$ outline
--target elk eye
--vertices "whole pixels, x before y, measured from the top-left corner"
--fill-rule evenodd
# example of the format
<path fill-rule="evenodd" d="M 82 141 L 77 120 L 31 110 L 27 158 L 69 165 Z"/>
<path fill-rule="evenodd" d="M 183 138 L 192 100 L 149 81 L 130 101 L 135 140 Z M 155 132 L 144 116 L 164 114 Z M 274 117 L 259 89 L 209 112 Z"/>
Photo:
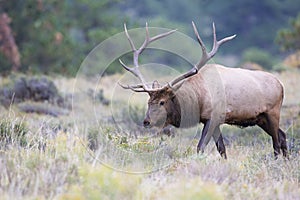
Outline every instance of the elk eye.
<path fill-rule="evenodd" d="M 166 103 L 164 101 L 160 101 L 159 105 L 162 106 Z"/>

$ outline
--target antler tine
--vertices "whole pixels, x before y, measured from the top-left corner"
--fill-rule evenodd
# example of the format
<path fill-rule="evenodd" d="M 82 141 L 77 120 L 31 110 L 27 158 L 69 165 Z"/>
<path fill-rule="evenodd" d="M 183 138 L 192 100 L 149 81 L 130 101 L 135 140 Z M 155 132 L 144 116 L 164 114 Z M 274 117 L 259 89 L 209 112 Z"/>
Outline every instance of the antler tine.
<path fill-rule="evenodd" d="M 139 88 L 143 88 L 143 89 L 145 92 L 149 90 L 148 89 L 145 83 L 145 81 L 139 70 L 138 71 L 137 67 L 131 68 L 124 64 L 120 58 L 119 61 L 120 63 L 124 68 L 125 69 L 130 72 L 138 78 L 139 78 L 139 79 L 142 83 L 143 84 L 139 85 L 138 84 Z M 127 87 L 120 84 L 119 85 L 125 89 L 131 89 L 133 90 L 134 91 L 132 88 L 134 88 L 137 86 L 129 86 Z"/>
<path fill-rule="evenodd" d="M 141 79 L 140 75 L 141 76 L 139 69 L 138 71 L 136 67 L 132 68 L 129 67 L 123 63 L 121 59 L 119 59 L 120 64 L 128 71 L 135 75 L 137 78 Z M 143 77 L 141 81 L 143 82 L 144 81 Z"/>
<path fill-rule="evenodd" d="M 177 30 L 172 30 L 168 32 L 160 34 L 150 38 L 149 33 L 148 27 L 148 23 L 147 22 L 145 27 L 146 31 L 146 35 L 145 39 L 143 43 L 139 49 L 136 49 L 136 48 L 127 30 L 126 24 L 124 22 L 124 28 L 126 36 L 128 40 L 133 51 L 133 63 L 134 67 L 131 68 L 126 65 L 119 59 L 120 64 L 128 71 L 132 73 L 134 75 L 140 80 L 142 84 L 137 86 L 125 86 L 119 85 L 125 89 L 130 89 L 136 92 L 149 92 L 151 89 L 148 88 L 146 84 L 145 80 L 138 68 L 139 68 L 139 66 L 138 62 L 139 56 L 150 43 L 154 41 L 167 36 L 175 32 Z"/>
<path fill-rule="evenodd" d="M 202 66 L 204 66 L 208 60 L 212 58 L 216 53 L 221 45 L 226 42 L 233 39 L 237 35 L 233 35 L 222 39 L 223 40 L 217 41 L 216 34 L 216 30 L 214 22 L 213 25 L 213 45 L 212 50 L 208 53 L 207 54 L 206 48 L 203 42 L 200 37 L 196 27 L 194 23 L 192 22 L 195 34 L 196 34 L 197 38 L 198 41 L 202 49 L 202 57 L 200 61 L 196 64 L 196 68 L 199 70 Z"/>
<path fill-rule="evenodd" d="M 149 43 L 159 39 L 167 36 L 177 31 L 177 29 L 176 29 L 169 31 L 165 33 L 160 34 L 156 36 L 152 37 L 149 39 Z"/>
<path fill-rule="evenodd" d="M 194 32 L 200 45 L 202 50 L 202 55 L 203 53 L 202 57 L 204 55 L 208 55 L 207 54 L 206 48 L 200 36 L 199 35 L 198 31 L 194 22 L 192 20 L 192 24 Z"/>
<path fill-rule="evenodd" d="M 172 30 L 165 33 L 162 33 L 158 35 L 154 36 L 150 38 L 149 33 L 148 27 L 148 23 L 146 21 L 146 37 L 144 42 L 141 47 L 137 50 L 140 53 L 142 53 L 144 50 L 150 43 L 155 41 L 159 39 L 167 36 L 175 32 L 176 31 L 178 30 L 176 29 Z"/>
<path fill-rule="evenodd" d="M 136 50 L 135 46 L 131 38 L 128 33 L 126 25 L 126 23 L 124 23 L 124 28 L 126 36 L 128 40 L 133 51 L 137 51 Z"/>
<path fill-rule="evenodd" d="M 234 35 L 221 39 L 223 40 L 217 41 L 216 36 L 216 31 L 214 23 L 213 24 L 213 47 L 212 49 L 208 54 L 206 48 L 200 36 L 196 27 L 195 23 L 192 20 L 192 24 L 194 31 L 194 32 L 197 38 L 198 43 L 200 44 L 202 51 L 202 56 L 200 60 L 192 69 L 173 80 L 168 84 L 172 87 L 174 87 L 174 85 L 187 78 L 196 74 L 197 74 L 201 67 L 203 67 L 216 53 L 219 47 L 224 43 L 236 37 L 236 35 Z"/>
<path fill-rule="evenodd" d="M 221 39 L 223 40 L 217 41 L 216 36 L 216 32 L 215 25 L 213 22 L 213 34 L 214 40 L 213 47 L 211 51 L 208 55 L 208 59 L 212 58 L 216 53 L 219 47 L 224 43 L 230 40 L 231 40 L 237 36 L 235 35 L 234 35 Z"/>
<path fill-rule="evenodd" d="M 117 83 L 124 89 L 130 89 L 135 92 L 145 92 L 145 90 L 143 86 L 144 85 L 137 85 L 133 86 L 127 85 L 126 86 L 121 84 L 120 82 Z"/>
<path fill-rule="evenodd" d="M 142 83 L 144 87 L 143 88 L 146 92 L 147 90 L 147 88 L 145 84 L 145 80 L 142 75 L 138 69 L 139 65 L 138 64 L 138 59 L 140 52 L 141 51 L 137 50 L 128 32 L 127 27 L 125 22 L 124 24 L 124 28 L 126 36 L 130 44 L 131 48 L 133 51 L 133 63 L 135 67 L 131 68 L 124 64 L 120 58 L 119 60 L 120 64 L 128 71 L 135 75 Z M 132 89 L 130 88 L 124 88 L 127 89 Z"/>

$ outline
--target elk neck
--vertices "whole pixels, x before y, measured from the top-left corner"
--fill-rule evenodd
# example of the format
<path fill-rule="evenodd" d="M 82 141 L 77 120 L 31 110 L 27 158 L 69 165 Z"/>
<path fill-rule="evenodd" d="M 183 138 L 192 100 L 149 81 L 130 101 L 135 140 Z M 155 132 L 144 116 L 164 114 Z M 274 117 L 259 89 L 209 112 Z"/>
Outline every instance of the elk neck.
<path fill-rule="evenodd" d="M 203 79 L 199 73 L 185 81 L 181 87 L 176 91 L 174 100 L 173 107 L 169 113 L 168 111 L 168 119 L 170 119 L 171 124 L 177 127 L 188 128 L 197 125 L 201 120 L 202 116 L 205 118 L 204 114 L 209 116 L 210 109 L 208 109 L 210 102 L 211 101 L 206 99 L 207 95 L 207 90 L 205 89 L 205 85 Z"/>

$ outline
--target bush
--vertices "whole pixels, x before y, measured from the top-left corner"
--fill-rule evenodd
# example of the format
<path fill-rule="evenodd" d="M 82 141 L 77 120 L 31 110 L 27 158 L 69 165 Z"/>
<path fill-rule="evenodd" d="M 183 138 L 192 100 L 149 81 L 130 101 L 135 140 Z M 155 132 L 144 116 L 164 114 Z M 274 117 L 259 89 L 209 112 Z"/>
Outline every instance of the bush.
<path fill-rule="evenodd" d="M 287 66 L 300 69 L 300 51 L 296 51 L 296 52 L 288 56 L 284 59 L 283 64 Z"/>
<path fill-rule="evenodd" d="M 272 57 L 272 55 L 265 51 L 261 49 L 252 47 L 248 49 L 243 52 L 242 58 L 244 62 L 252 62 L 256 63 L 260 65 L 265 69 L 268 70 L 272 70 L 272 68 L 274 64 L 274 60 Z"/>
<path fill-rule="evenodd" d="M 103 166 L 99 167 L 92 167 L 92 169 L 89 165 L 85 165 L 78 170 L 78 174 L 80 178 L 80 182 L 71 186 L 66 192 L 61 195 L 58 199 L 120 199 L 142 199 L 138 197 L 139 191 L 139 187 L 141 180 L 141 176 L 135 175 L 130 177 L 126 174 L 117 172 Z"/>
<path fill-rule="evenodd" d="M 280 45 L 282 50 L 286 51 L 291 50 L 299 50 L 300 48 L 300 12 L 297 17 L 291 20 L 290 21 L 290 27 L 288 28 L 280 29 L 277 33 L 276 41 L 278 45 Z"/>
<path fill-rule="evenodd" d="M 274 65 L 272 68 L 272 70 L 278 72 L 282 72 L 286 70 L 286 65 L 282 64 L 276 64 L 278 65 Z"/>
<path fill-rule="evenodd" d="M 56 105 L 61 106 L 65 106 L 65 101 L 60 95 L 57 88 L 53 82 L 49 79 L 45 77 L 28 77 L 18 76 L 16 77 L 12 77 L 11 81 L 0 89 L 0 101 L 4 106 L 8 106 L 12 103 L 18 103 L 23 102 L 27 100 L 37 102 L 47 102 Z"/>
<path fill-rule="evenodd" d="M 21 146 L 25 146 L 27 145 L 27 141 L 25 136 L 28 132 L 28 130 L 24 122 L 22 121 L 6 119 L 2 119 L 0 122 L 0 146 L 2 147 L 0 148 L 5 147 L 11 144 L 16 144 Z"/>
<path fill-rule="evenodd" d="M 96 91 L 92 90 L 94 89 L 89 89 L 87 92 L 88 94 L 91 98 L 93 100 L 96 102 L 99 102 L 106 106 L 110 104 L 110 100 L 108 99 L 104 96 L 104 92 L 103 89 L 100 89 Z"/>

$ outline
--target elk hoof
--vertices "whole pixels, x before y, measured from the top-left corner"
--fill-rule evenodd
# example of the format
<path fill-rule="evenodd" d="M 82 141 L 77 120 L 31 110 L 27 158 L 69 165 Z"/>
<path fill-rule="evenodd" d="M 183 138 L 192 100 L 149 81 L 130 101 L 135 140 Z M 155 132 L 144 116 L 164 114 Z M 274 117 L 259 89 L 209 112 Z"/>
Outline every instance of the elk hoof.
<path fill-rule="evenodd" d="M 227 160 L 227 156 L 226 153 L 222 153 L 221 156 L 223 158 L 226 160 Z"/>
<path fill-rule="evenodd" d="M 197 154 L 199 154 L 199 151 L 202 155 L 204 153 L 204 149 L 200 146 L 197 146 Z"/>

